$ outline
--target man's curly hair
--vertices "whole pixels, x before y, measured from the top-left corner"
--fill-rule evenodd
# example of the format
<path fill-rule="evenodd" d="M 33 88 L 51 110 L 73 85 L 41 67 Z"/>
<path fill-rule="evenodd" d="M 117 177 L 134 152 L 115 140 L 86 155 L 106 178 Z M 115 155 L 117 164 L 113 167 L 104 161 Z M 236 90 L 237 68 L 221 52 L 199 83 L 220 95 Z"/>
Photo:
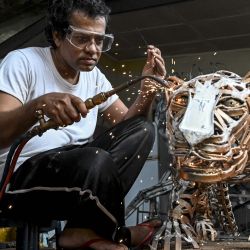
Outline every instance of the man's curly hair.
<path fill-rule="evenodd" d="M 105 4 L 103 0 L 49 0 L 48 5 L 47 23 L 45 29 L 45 34 L 48 42 L 55 48 L 56 46 L 53 39 L 52 33 L 55 31 L 59 32 L 59 33 L 63 39 L 66 35 L 66 31 L 69 26 L 69 20 L 71 16 L 74 11 L 81 11 L 85 13 L 92 18 L 100 17 L 104 17 L 107 25 L 110 11 L 109 7 Z"/>

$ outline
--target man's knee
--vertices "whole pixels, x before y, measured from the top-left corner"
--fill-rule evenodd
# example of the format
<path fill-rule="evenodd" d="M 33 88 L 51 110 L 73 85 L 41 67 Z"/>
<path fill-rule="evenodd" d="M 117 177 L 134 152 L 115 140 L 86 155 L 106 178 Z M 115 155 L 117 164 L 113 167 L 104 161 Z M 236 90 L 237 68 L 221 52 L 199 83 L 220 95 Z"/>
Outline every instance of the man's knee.
<path fill-rule="evenodd" d="M 78 165 L 80 169 L 82 164 L 82 166 L 87 164 L 87 170 L 87 173 L 89 179 L 91 175 L 94 179 L 102 179 L 106 181 L 108 181 L 108 179 L 112 178 L 117 175 L 117 168 L 112 158 L 108 152 L 100 148 L 96 147 L 88 147 L 83 149 L 83 154 L 79 157 L 78 161 Z M 86 171 L 86 167 L 83 167 L 83 172 L 85 172 Z"/>
<path fill-rule="evenodd" d="M 139 116 L 135 118 L 135 122 L 137 123 L 138 130 L 138 140 L 140 139 L 139 136 L 144 142 L 147 141 L 153 143 L 155 136 L 155 129 L 151 121 L 147 120 L 148 119 L 142 116 Z"/>

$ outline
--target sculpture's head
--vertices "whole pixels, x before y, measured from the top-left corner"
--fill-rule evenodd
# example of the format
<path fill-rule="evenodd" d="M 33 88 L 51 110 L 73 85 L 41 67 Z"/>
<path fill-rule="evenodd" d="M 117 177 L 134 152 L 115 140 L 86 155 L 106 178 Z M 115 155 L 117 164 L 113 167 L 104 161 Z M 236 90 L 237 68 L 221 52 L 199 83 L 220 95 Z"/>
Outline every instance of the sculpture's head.
<path fill-rule="evenodd" d="M 170 152 L 173 156 L 181 178 L 193 181 L 211 183 L 224 180 L 242 174 L 248 160 L 248 149 L 250 145 L 250 137 L 249 124 L 250 120 L 249 103 L 250 90 L 244 80 L 239 76 L 231 72 L 225 71 L 219 71 L 213 74 L 199 76 L 176 87 L 169 95 L 169 107 L 167 111 L 167 132 L 169 140 Z"/>

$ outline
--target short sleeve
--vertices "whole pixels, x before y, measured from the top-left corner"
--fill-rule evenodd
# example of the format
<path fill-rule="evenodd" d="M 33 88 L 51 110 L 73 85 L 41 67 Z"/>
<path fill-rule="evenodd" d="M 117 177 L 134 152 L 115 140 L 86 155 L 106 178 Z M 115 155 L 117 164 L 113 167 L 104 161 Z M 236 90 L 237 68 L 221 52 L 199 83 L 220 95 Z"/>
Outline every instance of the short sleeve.
<path fill-rule="evenodd" d="M 0 65 L 0 91 L 6 92 L 7 93 L 15 97 L 21 101 L 23 103 L 25 103 L 26 99 L 27 99 L 30 79 L 30 74 L 29 63 L 27 59 L 24 54 L 20 51 L 16 50 L 17 51 L 10 52 L 2 61 Z"/>

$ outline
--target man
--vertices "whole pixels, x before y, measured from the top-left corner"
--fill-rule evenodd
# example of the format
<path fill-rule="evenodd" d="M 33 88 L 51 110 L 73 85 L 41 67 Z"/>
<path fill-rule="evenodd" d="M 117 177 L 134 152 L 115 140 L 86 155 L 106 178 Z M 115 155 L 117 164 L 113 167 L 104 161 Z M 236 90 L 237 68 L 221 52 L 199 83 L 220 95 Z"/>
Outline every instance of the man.
<path fill-rule="evenodd" d="M 117 95 L 113 95 L 106 102 L 88 110 L 84 102 L 88 98 L 111 89 L 111 84 L 96 66 L 102 53 L 110 48 L 113 41 L 113 36 L 105 33 L 108 19 L 109 9 L 101 0 L 52 0 L 48 10 L 48 23 L 46 29 L 47 40 L 51 43 L 51 48 L 28 48 L 11 52 L 3 59 L 0 70 L 0 148 L 0 163 L 3 168 L 10 145 L 21 135 L 37 124 L 36 110 L 41 110 L 47 118 L 51 119 L 59 126 L 58 130 L 51 129 L 47 131 L 40 137 L 36 136 L 27 143 L 18 159 L 15 172 L 11 180 L 11 184 L 6 194 L 8 201 L 12 199 L 12 212 L 23 216 L 51 218 L 58 217 L 67 219 L 67 223 L 58 243 L 65 249 L 79 249 L 87 246 L 98 250 L 107 249 L 111 250 L 127 249 L 124 244 L 115 243 L 113 235 L 118 226 L 124 226 L 123 200 L 140 172 L 153 144 L 154 136 L 153 126 L 145 119 L 156 92 L 155 83 L 148 80 L 141 81 L 141 92 L 132 106 L 128 109 Z M 149 74 L 164 78 L 165 74 L 164 62 L 159 50 L 153 46 L 149 46 L 147 61 L 142 74 Z M 132 245 L 137 245 L 145 241 L 152 232 L 152 228 L 160 226 L 159 221 L 152 221 L 145 225 L 130 228 Z M 94 140 L 90 141 L 95 129 L 97 117 L 101 112 L 107 121 L 112 121 L 114 126 L 108 131 Z"/>

